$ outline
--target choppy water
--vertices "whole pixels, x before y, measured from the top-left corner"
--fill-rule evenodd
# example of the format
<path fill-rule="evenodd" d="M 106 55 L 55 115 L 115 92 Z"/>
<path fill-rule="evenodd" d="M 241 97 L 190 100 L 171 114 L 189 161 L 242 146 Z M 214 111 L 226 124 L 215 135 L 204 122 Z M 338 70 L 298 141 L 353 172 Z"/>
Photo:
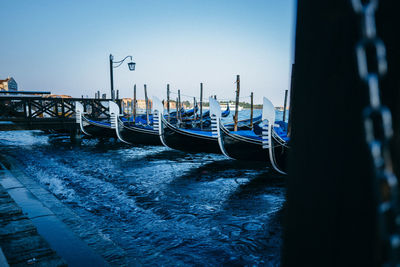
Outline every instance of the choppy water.
<path fill-rule="evenodd" d="M 279 265 L 281 241 L 281 212 L 284 201 L 283 177 L 273 176 L 263 164 L 252 164 L 229 160 L 220 155 L 202 154 L 189 154 L 162 147 L 133 147 L 111 141 L 104 143 L 95 140 L 84 140 L 81 146 L 71 146 L 68 137 L 59 135 L 46 135 L 39 131 L 22 131 L 18 132 L 0 132 L 0 152 L 11 155 L 20 161 L 26 172 L 72 209 L 88 223 L 96 225 L 100 233 L 125 250 L 129 261 L 147 265 L 268 265 L 272 266 Z"/>

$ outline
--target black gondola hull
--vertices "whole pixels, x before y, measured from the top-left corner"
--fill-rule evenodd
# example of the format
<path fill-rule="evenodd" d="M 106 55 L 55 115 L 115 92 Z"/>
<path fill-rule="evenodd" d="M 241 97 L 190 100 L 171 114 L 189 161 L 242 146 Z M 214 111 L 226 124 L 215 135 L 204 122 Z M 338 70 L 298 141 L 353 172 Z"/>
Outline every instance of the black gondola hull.
<path fill-rule="evenodd" d="M 98 124 L 89 120 L 84 117 L 82 117 L 83 121 L 83 125 L 82 125 L 85 132 L 86 133 L 93 137 L 100 138 L 117 138 L 117 136 L 115 131 L 116 130 L 111 128 L 111 126 L 104 125 L 100 124 Z"/>
<path fill-rule="evenodd" d="M 289 147 L 287 143 L 283 145 L 276 140 L 276 138 L 273 138 L 272 140 L 274 148 L 274 154 L 275 162 L 280 170 L 282 170 L 287 173 L 288 167 L 287 165 L 289 152 Z"/>
<path fill-rule="evenodd" d="M 224 126 L 220 126 L 220 132 L 222 145 L 225 152 L 228 156 L 234 159 L 248 161 L 256 161 L 265 162 L 270 166 L 272 166 L 268 148 L 263 148 L 262 141 L 244 137 L 235 134 L 226 129 Z M 280 170 L 286 171 L 286 166 L 288 151 L 288 147 L 284 144 L 277 142 L 274 137 L 272 140 L 275 162 Z"/>
<path fill-rule="evenodd" d="M 146 129 L 140 128 L 142 127 L 126 124 L 120 121 L 118 121 L 119 125 L 118 129 L 120 137 L 120 138 L 127 142 L 131 144 L 140 145 L 162 145 L 159 135 L 158 131 L 157 131 Z"/>
<path fill-rule="evenodd" d="M 220 127 L 220 132 L 222 145 L 224 149 L 228 156 L 234 159 L 240 160 L 251 161 L 255 161 L 270 162 L 269 158 L 268 149 L 262 149 L 262 141 L 252 140 L 247 140 L 244 138 L 231 133 L 225 127 Z"/>
<path fill-rule="evenodd" d="M 163 135 L 164 141 L 168 147 L 179 150 L 192 153 L 209 153 L 222 154 L 218 144 L 218 140 L 216 137 L 208 136 L 204 136 L 190 133 L 186 131 L 181 130 L 162 119 L 163 121 Z"/>

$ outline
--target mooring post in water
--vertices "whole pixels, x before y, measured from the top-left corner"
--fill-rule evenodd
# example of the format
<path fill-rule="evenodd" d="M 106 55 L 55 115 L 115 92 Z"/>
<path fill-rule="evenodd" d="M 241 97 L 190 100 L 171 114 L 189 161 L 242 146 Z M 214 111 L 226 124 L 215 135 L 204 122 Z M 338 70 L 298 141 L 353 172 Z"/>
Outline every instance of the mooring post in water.
<path fill-rule="evenodd" d="M 80 144 L 82 140 L 82 138 L 80 130 L 78 127 L 74 127 L 76 128 L 71 128 L 70 131 L 70 140 L 72 144 Z"/>
<path fill-rule="evenodd" d="M 203 126 L 203 121 L 202 123 L 203 115 L 203 100 L 202 102 L 203 98 L 203 83 L 200 83 L 200 127 L 202 130 Z"/>
<path fill-rule="evenodd" d="M 167 119 L 169 123 L 170 121 L 170 86 L 171 85 L 167 84 L 167 110 L 168 117 Z"/>
<path fill-rule="evenodd" d="M 234 124 L 234 131 L 237 131 L 238 115 L 239 103 L 240 85 L 240 75 L 237 75 L 236 84 L 237 89 L 236 90 L 236 98 L 235 107 Z"/>
<path fill-rule="evenodd" d="M 119 97 L 119 90 L 117 88 L 116 93 L 116 98 L 118 101 Z"/>
<path fill-rule="evenodd" d="M 134 84 L 134 91 L 132 104 L 133 116 L 133 122 L 135 125 L 136 111 L 136 84 Z"/>
<path fill-rule="evenodd" d="M 178 115 L 179 114 L 178 118 L 179 118 L 180 121 L 182 119 L 181 108 L 181 103 L 180 90 L 178 90 L 178 96 L 179 110 L 177 114 Z"/>
<path fill-rule="evenodd" d="M 144 84 L 145 101 L 146 115 L 146 120 L 148 126 L 149 124 L 149 112 L 148 103 L 147 90 L 147 86 L 148 85 Z"/>
<path fill-rule="evenodd" d="M 252 91 L 250 96 L 251 100 L 251 105 L 250 120 L 250 128 L 253 128 L 253 93 Z"/>
<path fill-rule="evenodd" d="M 289 113 L 288 124 L 287 128 L 288 136 L 291 136 L 292 126 L 291 120 L 293 107 L 294 103 L 293 99 L 293 95 L 294 79 L 295 63 L 293 63 L 292 66 L 291 76 L 290 89 L 290 98 Z"/>
<path fill-rule="evenodd" d="M 284 106 L 283 113 L 283 122 L 287 121 L 286 120 L 286 116 L 287 102 L 288 90 L 285 90 Z"/>
<path fill-rule="evenodd" d="M 196 118 L 196 99 L 197 98 L 193 97 L 193 120 L 197 119 Z"/>

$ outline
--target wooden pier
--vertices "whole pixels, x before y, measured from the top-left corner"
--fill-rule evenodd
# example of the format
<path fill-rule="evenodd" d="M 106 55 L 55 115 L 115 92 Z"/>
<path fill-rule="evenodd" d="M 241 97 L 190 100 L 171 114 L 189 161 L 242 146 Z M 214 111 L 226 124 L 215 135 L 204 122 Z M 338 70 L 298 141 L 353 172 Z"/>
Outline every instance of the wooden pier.
<path fill-rule="evenodd" d="M 109 118 L 108 105 L 109 99 L 87 98 L 61 98 L 37 96 L 7 95 L 0 95 L 0 131 L 23 130 L 62 130 L 74 132 L 78 129 L 75 117 L 75 102 L 81 102 L 89 117 L 102 118 Z M 120 99 L 115 101 L 120 105 Z"/>

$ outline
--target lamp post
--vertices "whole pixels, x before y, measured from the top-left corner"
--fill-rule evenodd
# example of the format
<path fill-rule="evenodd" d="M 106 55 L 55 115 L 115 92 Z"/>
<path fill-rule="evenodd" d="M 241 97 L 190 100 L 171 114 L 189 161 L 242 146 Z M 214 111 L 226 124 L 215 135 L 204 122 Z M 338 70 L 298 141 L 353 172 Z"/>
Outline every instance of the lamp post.
<path fill-rule="evenodd" d="M 131 62 L 128 63 L 128 66 L 130 71 L 134 71 L 136 63 L 135 62 L 134 63 L 131 55 L 127 56 L 123 59 L 120 61 L 114 61 L 114 58 L 112 54 L 111 53 L 109 57 L 110 73 L 111 91 L 111 98 L 113 101 L 115 97 L 113 79 L 113 68 L 117 68 L 122 65 L 123 62 L 128 58 L 130 58 Z M 119 64 L 115 66 L 114 65 L 114 64 Z"/>

